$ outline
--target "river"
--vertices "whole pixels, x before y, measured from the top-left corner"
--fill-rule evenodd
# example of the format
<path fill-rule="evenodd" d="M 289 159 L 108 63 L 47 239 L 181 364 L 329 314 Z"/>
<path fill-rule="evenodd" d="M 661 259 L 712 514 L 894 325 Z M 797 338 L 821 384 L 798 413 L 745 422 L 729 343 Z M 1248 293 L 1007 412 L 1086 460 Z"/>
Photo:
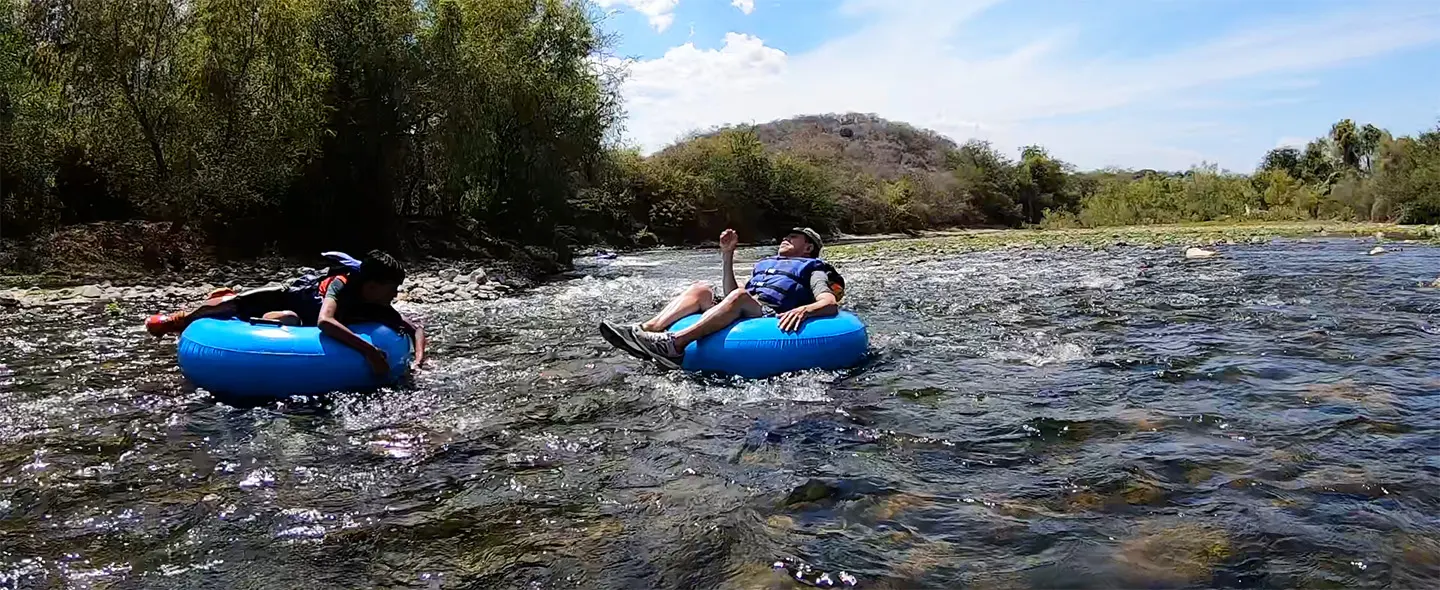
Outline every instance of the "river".
<path fill-rule="evenodd" d="M 788 588 L 788 575 L 854 577 L 861 588 L 1112 588 L 1116 587 L 1421 588 L 1440 577 L 1440 403 L 1439 292 L 1416 286 L 1440 273 L 1440 250 L 1415 245 L 1372 258 L 1366 243 L 1344 239 L 1227 247 L 1222 258 L 1185 261 L 1175 249 L 997 250 L 911 264 L 896 258 L 846 261 L 847 305 L 871 327 L 872 354 L 862 366 L 841 373 L 805 373 L 752 382 L 660 372 L 607 347 L 594 330 L 600 318 L 641 319 L 694 279 L 718 279 L 715 251 L 663 251 L 581 262 L 576 271 L 511 299 L 404 308 L 423 317 L 434 341 L 429 367 L 400 389 L 237 408 L 186 386 L 174 363 L 174 341 L 143 338 L 137 323 L 151 308 L 107 313 L 27 309 L 0 314 L 0 588 Z"/>

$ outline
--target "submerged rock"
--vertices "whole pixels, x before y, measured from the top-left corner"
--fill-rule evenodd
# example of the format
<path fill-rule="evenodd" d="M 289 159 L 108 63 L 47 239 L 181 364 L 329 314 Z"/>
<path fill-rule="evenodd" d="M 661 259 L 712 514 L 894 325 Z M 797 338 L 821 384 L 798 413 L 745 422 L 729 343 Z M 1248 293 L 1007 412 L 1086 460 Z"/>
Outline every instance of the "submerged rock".
<path fill-rule="evenodd" d="M 841 491 L 838 488 L 818 479 L 811 479 L 795 489 L 783 500 L 782 505 L 791 506 L 798 504 L 815 502 L 829 498 Z"/>
<path fill-rule="evenodd" d="M 1368 255 L 1373 256 L 1383 254 L 1389 252 L 1385 248 L 1380 246 L 1376 246 L 1368 252 Z"/>
<path fill-rule="evenodd" d="M 1189 247 L 1184 253 L 1185 258 L 1190 259 L 1195 259 L 1210 258 L 1216 256 L 1218 252 L 1197 247 Z"/>

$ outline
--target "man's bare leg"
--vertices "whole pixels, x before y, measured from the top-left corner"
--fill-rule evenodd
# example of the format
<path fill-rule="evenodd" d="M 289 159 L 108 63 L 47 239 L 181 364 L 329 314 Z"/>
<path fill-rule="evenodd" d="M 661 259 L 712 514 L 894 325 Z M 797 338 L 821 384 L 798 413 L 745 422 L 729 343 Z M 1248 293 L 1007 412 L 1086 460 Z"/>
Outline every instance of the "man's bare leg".
<path fill-rule="evenodd" d="M 741 318 L 761 317 L 764 312 L 763 307 L 745 290 L 737 289 L 725 297 L 720 303 L 713 306 L 696 322 L 690 326 L 674 333 L 675 346 L 681 351 L 691 342 L 718 331 Z"/>
<path fill-rule="evenodd" d="M 640 324 L 643 330 L 649 332 L 663 332 L 681 318 L 713 308 L 715 304 L 711 284 L 702 282 L 698 282 L 687 288 L 681 295 L 674 299 L 654 317 L 647 321 Z"/>
<path fill-rule="evenodd" d="M 723 300 L 706 311 L 696 323 L 678 332 L 652 332 L 644 331 L 633 334 L 637 351 L 645 354 L 662 365 L 672 369 L 679 368 L 684 355 L 684 348 L 691 342 L 722 329 L 737 319 L 743 317 L 758 317 L 763 315 L 763 308 L 747 291 L 737 289 L 726 296 Z"/>

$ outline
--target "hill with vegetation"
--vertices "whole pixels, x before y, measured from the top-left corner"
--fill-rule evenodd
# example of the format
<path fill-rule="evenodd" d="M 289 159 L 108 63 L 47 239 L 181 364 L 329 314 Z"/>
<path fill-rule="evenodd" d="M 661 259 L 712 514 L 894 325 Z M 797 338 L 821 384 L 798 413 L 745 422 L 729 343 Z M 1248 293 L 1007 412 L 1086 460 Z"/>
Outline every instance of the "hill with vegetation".
<path fill-rule="evenodd" d="M 1396 136 L 1383 129 L 1344 119 L 1303 148 L 1282 147 L 1265 154 L 1252 173 L 1231 172 L 1203 162 L 1186 171 L 1120 170 L 1081 171 L 1038 146 L 1027 146 L 1011 157 L 983 140 L 959 144 L 939 134 L 866 114 L 804 116 L 752 126 L 731 127 L 693 135 L 646 158 L 633 151 L 612 151 L 591 200 L 580 200 L 593 238 L 611 242 L 679 242 L 710 239 L 723 227 L 743 228 L 756 238 L 774 237 L 796 223 L 847 233 L 913 232 L 926 229 L 970 227 L 1092 227 L 1211 221 L 1321 220 L 1426 223 L 1440 222 L 1440 127 L 1411 136 Z"/>
<path fill-rule="evenodd" d="M 750 127 L 758 140 L 772 153 L 789 153 L 817 164 L 826 164 L 870 175 L 883 180 L 895 180 L 907 174 L 945 171 L 947 159 L 959 146 L 949 138 L 929 130 L 917 128 L 905 123 L 890 121 L 873 114 L 850 113 L 838 115 L 809 115 L 774 121 Z M 695 137 L 714 136 L 722 131 L 717 131 Z"/>

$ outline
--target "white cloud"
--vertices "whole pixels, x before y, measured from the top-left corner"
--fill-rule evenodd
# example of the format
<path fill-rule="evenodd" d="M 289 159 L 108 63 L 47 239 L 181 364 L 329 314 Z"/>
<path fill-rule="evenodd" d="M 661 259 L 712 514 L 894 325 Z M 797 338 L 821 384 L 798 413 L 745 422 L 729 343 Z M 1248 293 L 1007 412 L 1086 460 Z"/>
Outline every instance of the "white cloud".
<path fill-rule="evenodd" d="M 662 32 L 669 28 L 674 21 L 674 12 L 680 0 L 596 0 L 598 6 L 602 8 L 609 8 L 619 5 L 626 6 L 647 17 L 648 22 L 658 32 Z"/>
<path fill-rule="evenodd" d="M 629 137 L 648 150 L 657 149 L 690 131 L 725 124 L 760 122 L 802 114 L 833 112 L 868 112 L 940 131 L 960 140 L 975 137 L 991 140 L 1006 150 L 1035 142 L 1084 167 L 1114 165 L 1181 169 L 1202 159 L 1233 158 L 1219 163 L 1243 169 L 1256 154 L 1235 154 L 1236 130 L 1194 120 L 1207 107 L 1244 108 L 1223 91 L 1258 79 L 1270 94 L 1301 92 L 1309 82 L 1298 76 L 1346 62 L 1440 41 L 1440 13 L 1425 3 L 1395 3 L 1356 12 L 1332 13 L 1283 24 L 1264 23 L 1184 48 L 1139 57 L 1099 56 L 1073 48 L 1074 31 L 1031 31 L 1025 41 L 999 55 L 981 58 L 986 52 L 967 46 L 961 26 L 996 0 L 852 0 L 842 5 L 842 13 L 866 20 L 867 26 L 802 53 L 788 54 L 749 34 L 728 33 L 719 49 L 699 49 L 687 42 L 658 58 L 633 62 L 625 88 Z M 1066 117 L 1100 121 L 1056 122 Z M 1294 98 L 1268 96 L 1268 101 L 1290 101 Z M 1206 145 L 1203 151 L 1182 145 Z"/>
<path fill-rule="evenodd" d="M 732 0 L 731 5 L 739 9 L 744 15 L 749 15 L 753 12 L 755 7 L 754 0 Z"/>

